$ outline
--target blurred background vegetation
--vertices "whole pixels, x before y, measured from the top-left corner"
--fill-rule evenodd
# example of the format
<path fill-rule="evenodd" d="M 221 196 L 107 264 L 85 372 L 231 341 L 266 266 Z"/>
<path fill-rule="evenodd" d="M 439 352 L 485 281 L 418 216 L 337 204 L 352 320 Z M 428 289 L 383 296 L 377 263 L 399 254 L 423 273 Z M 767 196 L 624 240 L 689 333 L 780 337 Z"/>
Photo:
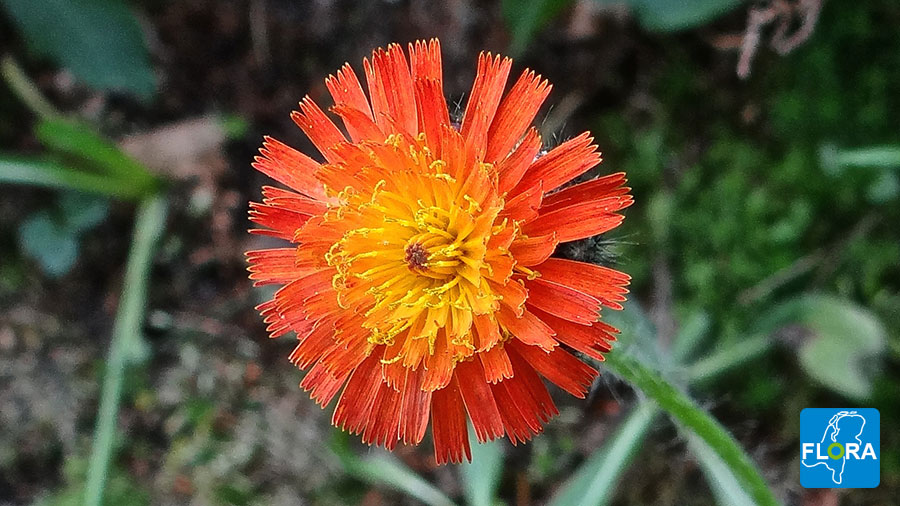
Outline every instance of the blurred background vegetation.
<path fill-rule="evenodd" d="M 502 2 L 222 0 L 0 0 L 0 485 L 0 504 L 450 504 L 752 504 L 774 499 L 785 504 L 894 505 L 900 493 L 900 27 L 900 6 L 895 1 L 785 0 L 506 0 Z M 356 66 L 374 46 L 439 36 L 450 103 L 464 104 L 480 49 L 514 55 L 517 68 L 534 67 L 555 85 L 540 126 L 554 144 L 590 128 L 605 154 L 599 173 L 626 170 L 636 199 L 623 226 L 604 237 L 562 247 L 559 255 L 615 265 L 633 276 L 633 296 L 624 312 L 603 317 L 622 328 L 620 347 L 586 402 L 555 395 L 562 413 L 534 442 L 513 448 L 505 441 L 476 448 L 474 464 L 436 468 L 426 445 L 389 456 L 333 432 L 324 413 L 296 387 L 301 375 L 287 363 L 290 339 L 269 343 L 253 307 L 271 294 L 249 288 L 241 252 L 271 245 L 245 233 L 247 200 L 256 199 L 263 179 L 248 166 L 264 133 L 311 151 L 287 115 L 305 93 L 324 98 L 323 79 L 347 60 Z M 879 407 L 882 421 L 881 486 L 872 490 L 805 490 L 799 486 L 799 412 L 804 407 Z"/>

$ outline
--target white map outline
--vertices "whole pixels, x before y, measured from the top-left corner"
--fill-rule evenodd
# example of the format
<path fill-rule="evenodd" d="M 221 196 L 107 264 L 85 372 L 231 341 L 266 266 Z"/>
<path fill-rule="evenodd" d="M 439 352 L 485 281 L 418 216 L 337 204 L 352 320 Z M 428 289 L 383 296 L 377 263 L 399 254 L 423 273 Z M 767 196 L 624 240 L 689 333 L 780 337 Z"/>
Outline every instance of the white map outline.
<path fill-rule="evenodd" d="M 856 411 L 848 411 L 842 410 L 837 413 L 829 420 L 819 444 L 824 443 L 829 427 L 833 429 L 831 437 L 832 442 L 836 442 L 836 437 L 840 430 L 838 426 L 838 421 L 842 418 L 850 416 L 854 417 L 858 417 L 862 419 L 862 425 L 858 434 L 854 436 L 861 448 L 863 444 L 860 438 L 863 432 L 867 421 L 865 417 L 861 415 Z M 840 470 L 835 478 L 836 469 L 829 466 L 827 461 L 820 461 L 808 466 L 801 458 L 801 464 L 808 468 L 812 468 L 822 464 L 828 469 L 832 471 L 832 481 L 836 484 L 840 485 L 842 481 L 842 475 L 847 461 L 845 453 L 840 460 L 841 462 Z"/>

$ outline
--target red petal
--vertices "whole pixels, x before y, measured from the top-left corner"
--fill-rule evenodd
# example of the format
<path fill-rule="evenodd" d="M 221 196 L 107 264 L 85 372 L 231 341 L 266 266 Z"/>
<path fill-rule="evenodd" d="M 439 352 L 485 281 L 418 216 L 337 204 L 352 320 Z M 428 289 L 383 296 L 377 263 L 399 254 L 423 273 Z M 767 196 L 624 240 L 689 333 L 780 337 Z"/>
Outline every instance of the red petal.
<path fill-rule="evenodd" d="M 501 306 L 501 310 L 497 313 L 499 323 L 518 340 L 529 345 L 535 345 L 549 351 L 556 347 L 558 343 L 553 337 L 555 334 L 554 330 L 538 318 L 532 313 L 526 310 L 521 317 L 517 317 L 512 311 L 505 306 Z"/>
<path fill-rule="evenodd" d="M 304 336 L 300 337 L 300 342 L 289 356 L 289 360 L 300 369 L 306 369 L 329 351 L 337 346 L 334 341 L 334 332 L 332 324 L 323 322 L 315 326 L 312 330 Z"/>
<path fill-rule="evenodd" d="M 410 56 L 410 64 L 413 80 L 422 78 L 435 80 L 440 83 L 442 80 L 442 68 L 440 44 L 438 39 L 434 38 L 428 41 L 416 41 L 415 44 L 410 43 L 408 49 Z"/>
<path fill-rule="evenodd" d="M 325 158 L 332 164 L 341 160 L 332 150 L 334 146 L 347 140 L 337 127 L 314 102 L 310 97 L 306 96 L 299 104 L 300 111 L 292 111 L 291 116 L 292 120 L 298 125 Z"/>
<path fill-rule="evenodd" d="M 509 249 L 518 264 L 527 267 L 537 265 L 543 262 L 551 256 L 559 242 L 556 237 L 556 233 L 552 232 L 546 235 L 539 235 L 531 237 L 517 238 L 511 245 Z"/>
<path fill-rule="evenodd" d="M 366 444 L 373 444 L 381 446 L 389 450 L 393 450 L 399 440 L 398 436 L 401 412 L 401 394 L 382 382 L 375 396 L 371 410 L 368 415 L 362 437 L 362 442 Z"/>
<path fill-rule="evenodd" d="M 422 78 L 415 81 L 416 102 L 418 108 L 419 130 L 425 133 L 428 146 L 432 148 L 435 158 L 441 158 L 441 129 L 450 126 L 450 120 L 440 81 L 433 79 Z"/>
<path fill-rule="evenodd" d="M 326 78 L 325 82 L 335 104 L 346 104 L 359 110 L 368 112 L 371 117 L 370 107 L 359 80 L 349 63 L 345 63 L 337 73 Z"/>
<path fill-rule="evenodd" d="M 483 351 L 494 347 L 499 341 L 501 337 L 498 325 L 495 319 L 488 315 L 473 315 L 473 321 L 477 334 L 476 347 L 476 351 Z"/>
<path fill-rule="evenodd" d="M 337 104 L 330 109 L 341 118 L 351 137 L 354 141 L 371 140 L 382 140 L 387 137 L 383 132 L 367 113 L 356 108 L 345 104 Z M 339 145 L 341 147 L 334 150 L 340 153 L 344 146 Z"/>
<path fill-rule="evenodd" d="M 614 333 L 619 332 L 614 328 L 602 322 L 595 322 L 590 326 L 573 323 L 554 316 L 537 309 L 533 309 L 535 314 L 558 332 L 555 339 L 590 357 L 600 361 L 604 360 L 603 353 L 610 351 L 612 347 L 611 343 L 616 340 Z"/>
<path fill-rule="evenodd" d="M 528 290 L 528 304 L 564 319 L 581 324 L 588 325 L 599 318 L 601 303 L 597 299 L 568 286 L 538 278 L 525 283 Z"/>
<path fill-rule="evenodd" d="M 545 214 L 541 214 L 538 218 L 524 225 L 522 232 L 529 236 L 549 234 L 556 231 L 559 242 L 567 242 L 585 238 L 603 233 L 617 227 L 625 217 L 615 212 L 631 205 L 632 201 L 631 196 L 622 196 L 587 202 L 555 210 Z"/>
<path fill-rule="evenodd" d="M 602 198 L 619 196 L 627 194 L 631 189 L 621 186 L 626 182 L 625 173 L 619 172 L 568 187 L 544 197 L 542 212 L 547 212 L 564 207 L 591 200 L 597 200 Z"/>
<path fill-rule="evenodd" d="M 601 158 L 596 145 L 591 144 L 594 139 L 586 132 L 577 137 L 569 140 L 553 149 L 533 163 L 511 193 L 515 194 L 542 183 L 545 190 L 549 191 L 571 180 L 599 163 Z"/>
<path fill-rule="evenodd" d="M 250 274 L 249 279 L 254 280 L 254 287 L 268 284 L 286 284 L 311 272 L 312 265 L 297 265 L 297 248 L 279 248 L 263 250 L 249 251 L 246 254 L 249 265 L 248 270 Z"/>
<path fill-rule="evenodd" d="M 516 317 L 521 317 L 524 310 L 523 305 L 528 295 L 526 288 L 520 283 L 514 280 L 504 284 L 494 283 L 489 283 L 493 291 L 502 297 L 501 303 L 514 312 Z"/>
<path fill-rule="evenodd" d="M 335 376 L 319 363 L 316 363 L 306 375 L 300 384 L 304 391 L 310 392 L 310 397 L 323 408 L 327 406 L 335 396 L 349 376 L 350 370 L 339 376 Z"/>
<path fill-rule="evenodd" d="M 478 353 L 484 370 L 484 380 L 490 383 L 496 383 L 504 379 L 511 378 L 513 375 L 512 366 L 508 356 L 502 346 L 498 345 L 493 347 L 489 350 Z"/>
<path fill-rule="evenodd" d="M 513 340 L 508 343 L 510 356 L 517 354 L 523 358 L 540 374 L 575 397 L 584 398 L 589 390 L 592 383 L 599 373 L 594 369 L 561 348 L 557 348 L 549 353 L 535 346 L 530 346 Z"/>
<path fill-rule="evenodd" d="M 522 140 L 512 153 L 497 165 L 498 178 L 498 193 L 502 194 L 508 192 L 517 185 L 527 170 L 535 160 L 542 146 L 541 136 L 535 128 L 531 127 Z"/>
<path fill-rule="evenodd" d="M 338 71 L 336 76 L 331 75 L 325 80 L 326 86 L 331 94 L 335 105 L 342 105 L 355 110 L 372 122 L 372 117 L 371 108 L 360 83 L 355 73 L 350 65 L 345 63 L 343 67 Z M 354 125 L 347 124 L 345 119 L 345 125 L 353 140 L 359 139 L 359 133 Z"/>
<path fill-rule="evenodd" d="M 625 287 L 629 284 L 631 278 L 627 274 L 608 268 L 592 264 L 565 259 L 551 258 L 534 268 L 540 273 L 542 279 L 570 287 L 593 296 L 610 308 L 619 310 L 623 308 L 619 303 L 625 301 L 628 291 Z"/>
<path fill-rule="evenodd" d="M 446 343 L 446 335 L 441 331 L 438 335 L 435 345 L 436 352 L 425 357 L 425 367 L 426 371 L 422 386 L 423 390 L 434 391 L 445 388 L 450 382 L 452 378 L 453 368 L 453 361 L 451 353 Z"/>
<path fill-rule="evenodd" d="M 462 121 L 461 132 L 466 139 L 481 139 L 482 144 L 488 138 L 488 129 L 494 117 L 503 94 L 512 62 L 509 58 L 502 58 L 498 55 L 494 56 L 489 53 L 482 52 L 479 56 L 476 76 Z M 484 150 L 483 145 L 478 150 Z"/>
<path fill-rule="evenodd" d="M 503 160 L 522 138 L 550 91 L 551 87 L 547 80 L 543 80 L 532 71 L 526 70 L 503 100 L 491 124 L 488 135 L 488 144 L 484 159 L 490 163 L 495 163 Z"/>
<path fill-rule="evenodd" d="M 262 156 L 255 157 L 253 167 L 275 180 L 305 195 L 318 200 L 325 200 L 324 188 L 315 175 L 321 165 L 311 158 L 271 137 L 265 135 L 262 149 L 259 150 Z"/>
<path fill-rule="evenodd" d="M 337 343 L 326 353 L 322 357 L 320 361 L 333 375 L 338 376 L 347 374 L 359 365 L 372 351 L 373 345 L 363 338 L 361 339 L 347 339 L 346 341 Z"/>
<path fill-rule="evenodd" d="M 381 127 L 382 131 L 391 131 L 391 119 L 395 122 L 401 133 L 413 136 L 417 133 L 417 124 L 416 107 L 413 84 L 408 63 L 400 46 L 396 44 L 390 44 L 386 50 L 380 48 L 373 53 L 371 67 L 364 61 L 376 123 Z"/>
<path fill-rule="evenodd" d="M 469 360 L 458 363 L 455 369 L 455 373 L 461 394 L 479 442 L 492 440 L 503 435 L 503 424 L 491 390 L 485 379 L 485 373 L 479 361 Z"/>
<path fill-rule="evenodd" d="M 501 218 L 507 216 L 521 223 L 530 221 L 538 217 L 544 192 L 540 184 L 539 184 L 517 195 L 507 202 L 500 214 Z"/>
<path fill-rule="evenodd" d="M 253 202 L 250 203 L 249 219 L 253 222 L 265 228 L 266 229 L 254 229 L 250 232 L 260 235 L 264 235 L 276 237 L 284 240 L 293 242 L 296 232 L 310 219 L 310 215 L 300 213 L 279 207 L 275 207 Z"/>
<path fill-rule="evenodd" d="M 447 387 L 434 392 L 432 396 L 432 429 L 436 464 L 442 465 L 448 462 L 461 463 L 464 459 L 471 462 L 471 452 L 468 441 L 466 418 L 464 408 L 457 383 L 454 377 Z"/>
<path fill-rule="evenodd" d="M 383 383 L 380 370 L 380 361 L 375 353 L 368 357 L 352 374 L 340 397 L 332 417 L 333 425 L 354 434 L 361 432 L 365 428 L 365 423 L 379 388 Z"/>
<path fill-rule="evenodd" d="M 406 381 L 402 391 L 400 431 L 399 436 L 405 444 L 418 444 L 424 437 L 430 414 L 432 392 L 422 390 L 423 368 L 415 370 L 407 369 Z"/>
<path fill-rule="evenodd" d="M 532 367 L 516 354 L 509 354 L 510 359 L 513 366 L 513 377 L 505 380 L 491 387 L 497 401 L 507 434 L 513 444 L 519 441 L 525 442 L 534 434 L 540 433 L 543 429 L 543 424 L 559 412 L 556 408 L 545 386 Z"/>

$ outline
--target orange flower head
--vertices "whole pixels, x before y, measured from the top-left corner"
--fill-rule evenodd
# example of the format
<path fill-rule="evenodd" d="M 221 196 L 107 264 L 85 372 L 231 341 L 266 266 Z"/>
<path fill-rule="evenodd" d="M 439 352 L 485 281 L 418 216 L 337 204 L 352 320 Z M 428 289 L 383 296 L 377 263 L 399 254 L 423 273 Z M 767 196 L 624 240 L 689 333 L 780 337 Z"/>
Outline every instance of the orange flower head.
<path fill-rule="evenodd" d="M 325 158 L 321 163 L 267 136 L 253 166 L 290 189 L 263 187 L 263 204 L 251 203 L 250 219 L 263 228 L 251 232 L 289 240 L 291 247 L 248 252 L 250 277 L 258 284 L 283 284 L 271 300 L 258 306 L 273 338 L 294 330 L 300 341 L 289 359 L 307 373 L 300 385 L 323 407 L 338 397 L 332 420 L 337 427 L 362 435 L 363 441 L 393 449 L 397 443 L 419 444 L 431 419 L 436 462 L 470 459 L 466 425 L 470 419 L 480 442 L 507 435 L 514 444 L 532 438 L 557 411 L 541 376 L 577 397 L 584 397 L 597 373 L 570 350 L 601 361 L 617 330 L 598 320 L 602 306 L 620 310 L 629 276 L 606 267 L 551 257 L 558 244 L 602 234 L 623 222 L 619 211 L 633 203 L 622 172 L 557 189 L 600 163 L 600 155 L 587 132 L 543 153 L 540 134 L 530 125 L 551 88 L 548 82 L 527 69 L 505 94 L 511 60 L 483 52 L 479 58 L 476 78 L 461 123 L 452 123 L 444 97 L 439 43 L 434 41 L 409 44 L 408 57 L 396 43 L 363 60 L 368 95 L 349 64 L 325 80 L 335 105 L 329 110 L 342 120 L 343 131 L 307 96 L 291 116 Z"/>

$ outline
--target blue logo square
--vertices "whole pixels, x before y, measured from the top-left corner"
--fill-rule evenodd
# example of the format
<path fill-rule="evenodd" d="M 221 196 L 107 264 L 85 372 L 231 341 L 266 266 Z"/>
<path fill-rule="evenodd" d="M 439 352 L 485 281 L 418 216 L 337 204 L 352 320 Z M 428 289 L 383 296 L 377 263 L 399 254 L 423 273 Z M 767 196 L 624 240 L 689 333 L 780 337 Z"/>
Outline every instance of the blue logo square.
<path fill-rule="evenodd" d="M 801 411 L 800 420 L 801 458 L 800 481 L 804 488 L 876 488 L 880 482 L 880 412 L 874 408 L 807 408 Z"/>

